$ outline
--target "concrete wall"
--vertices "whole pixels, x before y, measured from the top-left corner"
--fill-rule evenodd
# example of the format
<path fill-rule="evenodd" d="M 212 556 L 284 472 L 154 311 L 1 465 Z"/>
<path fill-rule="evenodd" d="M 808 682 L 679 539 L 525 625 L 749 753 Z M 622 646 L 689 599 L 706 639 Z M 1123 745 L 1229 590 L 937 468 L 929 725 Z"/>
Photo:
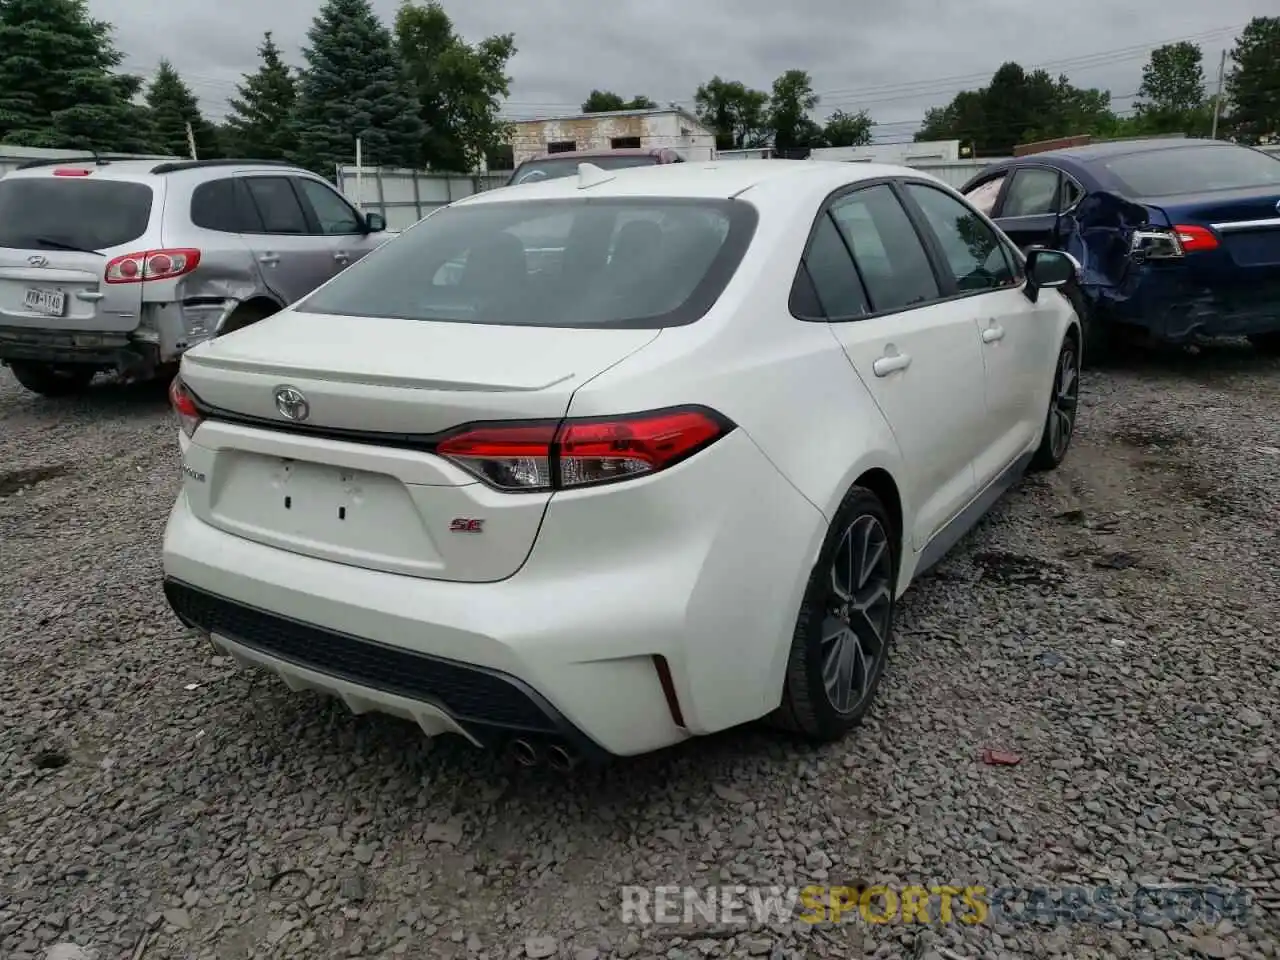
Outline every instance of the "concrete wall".
<path fill-rule="evenodd" d="M 588 114 L 577 117 L 513 122 L 510 140 L 516 165 L 547 150 L 550 144 L 573 142 L 576 150 L 597 149 L 612 149 L 614 139 L 639 139 L 642 148 L 672 148 L 689 161 L 712 159 L 714 152 L 714 135 L 682 114 L 674 111 L 654 112 L 626 111 L 606 114 Z"/>

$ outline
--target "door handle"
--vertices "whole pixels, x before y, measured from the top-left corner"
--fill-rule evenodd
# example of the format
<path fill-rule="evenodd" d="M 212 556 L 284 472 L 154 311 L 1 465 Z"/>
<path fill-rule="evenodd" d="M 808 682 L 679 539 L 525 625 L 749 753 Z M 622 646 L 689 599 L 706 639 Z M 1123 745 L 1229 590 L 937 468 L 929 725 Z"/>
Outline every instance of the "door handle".
<path fill-rule="evenodd" d="M 982 339 L 984 343 L 992 343 L 1001 340 L 1005 334 L 1004 328 L 994 323 L 982 331 Z"/>
<path fill-rule="evenodd" d="M 874 374 L 878 377 L 885 377 L 897 371 L 906 369 L 911 363 L 910 355 L 903 354 L 894 354 L 881 357 L 874 361 L 872 367 Z"/>
<path fill-rule="evenodd" d="M 274 265 L 278 263 L 280 259 L 279 255 L 271 254 L 265 254 L 258 257 L 259 261 L 260 262 L 267 265 Z"/>

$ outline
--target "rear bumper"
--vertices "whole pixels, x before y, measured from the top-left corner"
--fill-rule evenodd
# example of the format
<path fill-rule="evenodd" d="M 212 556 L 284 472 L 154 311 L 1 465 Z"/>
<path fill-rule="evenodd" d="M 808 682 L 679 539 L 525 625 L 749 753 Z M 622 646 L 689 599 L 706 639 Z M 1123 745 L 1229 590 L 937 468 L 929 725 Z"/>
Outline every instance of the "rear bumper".
<path fill-rule="evenodd" d="M 24 361 L 46 363 L 91 364 L 104 368 L 127 369 L 155 362 L 156 352 L 153 346 L 137 342 L 127 334 L 89 331 L 54 330 L 26 327 L 0 326 L 0 361 Z"/>
<path fill-rule="evenodd" d="M 1280 270 L 1275 277 L 1258 282 L 1209 286 L 1199 285 L 1186 278 L 1155 275 L 1148 276 L 1125 298 L 1107 298 L 1104 309 L 1107 316 L 1116 321 L 1145 328 L 1157 339 L 1172 343 L 1186 342 L 1194 338 L 1232 338 L 1280 331 Z"/>
<path fill-rule="evenodd" d="M 313 687 L 338 695 L 355 711 L 375 710 L 413 719 L 429 734 L 456 731 L 485 747 L 512 736 L 557 737 L 587 756 L 639 754 L 761 717 L 777 705 L 799 602 L 826 525 L 819 512 L 790 486 L 740 430 L 702 454 L 621 494 L 606 487 L 555 495 L 525 567 L 505 581 L 482 583 L 452 582 L 358 568 L 249 541 L 202 522 L 180 494 L 169 518 L 162 554 L 168 598 L 181 619 L 212 634 L 213 642 L 244 660 L 266 667 L 294 687 Z M 678 710 L 673 710 L 656 661 L 666 663 Z"/>

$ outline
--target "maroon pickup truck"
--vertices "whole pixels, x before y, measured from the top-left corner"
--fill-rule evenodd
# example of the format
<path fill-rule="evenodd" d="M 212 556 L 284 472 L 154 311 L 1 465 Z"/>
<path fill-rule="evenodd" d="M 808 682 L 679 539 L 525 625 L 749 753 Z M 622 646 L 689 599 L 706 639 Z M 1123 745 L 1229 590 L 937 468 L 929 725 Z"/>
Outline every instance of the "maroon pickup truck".
<path fill-rule="evenodd" d="M 588 162 L 603 169 L 610 169 L 684 162 L 682 157 L 671 148 L 628 149 L 588 150 L 543 154 L 521 163 L 513 173 L 506 185 L 513 185 L 575 175 L 579 163 Z"/>

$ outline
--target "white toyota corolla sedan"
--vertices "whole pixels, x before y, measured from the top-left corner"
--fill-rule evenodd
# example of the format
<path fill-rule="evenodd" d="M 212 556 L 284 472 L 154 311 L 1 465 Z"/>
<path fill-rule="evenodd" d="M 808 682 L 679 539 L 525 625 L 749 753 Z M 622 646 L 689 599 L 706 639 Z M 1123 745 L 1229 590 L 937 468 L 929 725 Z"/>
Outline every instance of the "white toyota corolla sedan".
<path fill-rule="evenodd" d="M 607 171 L 583 164 L 578 176 L 479 194 L 439 210 L 282 313 L 187 352 L 170 396 L 180 419 L 183 484 L 163 540 L 165 592 L 178 617 L 242 663 L 271 669 L 291 687 L 331 692 L 357 712 L 380 711 L 560 768 L 582 759 L 637 754 L 766 716 L 816 740 L 839 738 L 866 714 L 889 658 L 896 601 L 1028 469 L 1054 468 L 1065 456 L 1076 420 L 1080 325 L 1061 288 L 1079 269 L 1066 254 L 1035 250 L 1026 257 L 951 188 L 910 168 L 798 161 L 738 161 Z"/>

